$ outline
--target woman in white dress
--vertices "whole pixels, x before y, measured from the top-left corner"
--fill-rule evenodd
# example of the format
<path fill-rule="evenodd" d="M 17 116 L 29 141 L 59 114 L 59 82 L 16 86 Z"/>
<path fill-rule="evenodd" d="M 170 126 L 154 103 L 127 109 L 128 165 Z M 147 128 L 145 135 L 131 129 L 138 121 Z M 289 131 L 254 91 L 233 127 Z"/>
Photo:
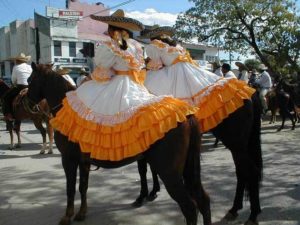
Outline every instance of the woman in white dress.
<path fill-rule="evenodd" d="M 143 29 L 143 25 L 139 22 L 133 19 L 124 17 L 124 11 L 118 10 L 110 16 L 90 16 L 94 19 L 109 24 L 108 31 L 111 38 L 104 42 L 99 42 L 95 44 L 95 51 L 94 64 L 96 67 L 91 75 L 92 80 L 86 82 L 79 86 L 77 90 L 68 92 L 66 97 L 63 102 L 63 106 L 56 116 L 51 122 L 54 128 L 58 130 L 72 141 L 79 143 L 82 151 L 90 154 L 91 158 L 99 160 L 119 161 L 129 157 L 133 157 L 147 150 L 151 144 L 162 138 L 168 131 L 177 126 L 177 122 L 182 122 L 186 120 L 186 116 L 194 113 L 196 109 L 184 102 L 169 96 L 157 96 L 149 93 L 143 84 L 145 76 L 143 52 L 140 44 L 134 40 L 129 38 L 131 31 L 138 31 Z"/>
<path fill-rule="evenodd" d="M 191 58 L 188 51 L 174 41 L 171 37 L 175 31 L 170 27 L 160 27 L 144 32 L 141 37 L 150 39 L 151 43 L 145 47 L 146 55 L 151 59 L 147 65 L 148 70 L 145 85 L 150 92 L 156 95 L 172 95 L 177 98 L 183 100 L 191 105 L 199 107 L 199 109 L 195 115 L 200 122 L 201 130 L 205 132 L 215 127 L 230 114 L 243 105 L 243 99 L 250 99 L 255 90 L 247 86 L 247 84 L 236 79 L 222 78 L 206 70 L 199 67 Z"/>

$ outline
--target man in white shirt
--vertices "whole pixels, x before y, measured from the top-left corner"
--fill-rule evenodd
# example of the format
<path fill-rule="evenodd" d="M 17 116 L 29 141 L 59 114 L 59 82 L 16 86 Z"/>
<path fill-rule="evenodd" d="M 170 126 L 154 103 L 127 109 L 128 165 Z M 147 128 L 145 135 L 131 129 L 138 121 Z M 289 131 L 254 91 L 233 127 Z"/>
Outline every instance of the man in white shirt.
<path fill-rule="evenodd" d="M 259 94 L 264 112 L 264 113 L 266 112 L 268 107 L 267 106 L 266 98 L 265 97 L 269 90 L 272 86 L 272 82 L 271 78 L 269 74 L 266 70 L 267 70 L 267 67 L 263 64 L 261 64 L 258 69 L 261 74 L 260 74 L 258 79 L 255 82 L 255 84 L 257 84 L 259 88 Z"/>
<path fill-rule="evenodd" d="M 231 66 L 229 64 L 225 63 L 222 65 L 222 72 L 225 78 L 236 78 L 235 74 L 231 71 Z"/>
<path fill-rule="evenodd" d="M 221 70 L 221 65 L 220 61 L 216 61 L 212 63 L 213 69 L 213 73 L 214 73 L 219 76 L 222 77 L 223 77 L 222 68 Z"/>
<path fill-rule="evenodd" d="M 244 64 L 240 62 L 236 62 L 235 64 L 238 68 L 239 72 L 237 79 L 240 80 L 242 80 L 246 82 L 247 84 L 249 80 L 248 69 Z"/>
<path fill-rule="evenodd" d="M 3 99 L 3 113 L 5 117 L 5 121 L 6 120 L 10 121 L 13 120 L 13 109 L 12 104 L 13 100 L 20 92 L 22 90 L 28 87 L 28 84 L 27 80 L 30 76 L 32 72 L 32 70 L 31 66 L 27 64 L 28 62 L 31 58 L 31 56 L 27 56 L 23 53 L 20 54 L 20 55 L 16 57 L 11 59 L 15 61 L 15 66 L 13 67 L 11 79 L 12 80 L 13 88 L 7 92 Z"/>

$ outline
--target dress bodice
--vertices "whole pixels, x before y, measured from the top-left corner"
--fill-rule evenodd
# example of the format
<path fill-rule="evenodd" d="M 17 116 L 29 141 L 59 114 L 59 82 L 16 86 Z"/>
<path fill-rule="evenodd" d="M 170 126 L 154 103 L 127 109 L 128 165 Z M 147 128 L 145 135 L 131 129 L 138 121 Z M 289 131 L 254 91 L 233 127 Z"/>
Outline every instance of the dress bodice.
<path fill-rule="evenodd" d="M 163 42 L 158 40 L 155 40 L 151 42 L 151 44 L 146 47 L 146 53 L 148 57 L 155 61 L 159 61 L 160 60 L 165 66 L 169 66 L 173 64 L 174 60 L 180 56 L 180 55 L 184 56 L 186 54 L 186 50 L 181 46 L 179 45 L 175 46 L 177 47 L 171 46 Z"/>
<path fill-rule="evenodd" d="M 144 67 L 143 52 L 140 44 L 136 41 L 132 39 L 127 39 L 128 47 L 126 50 L 122 50 L 113 39 L 105 42 L 100 42 L 96 43 L 94 63 L 97 67 L 101 67 L 107 69 L 111 69 L 119 71 L 136 70 L 140 70 Z"/>

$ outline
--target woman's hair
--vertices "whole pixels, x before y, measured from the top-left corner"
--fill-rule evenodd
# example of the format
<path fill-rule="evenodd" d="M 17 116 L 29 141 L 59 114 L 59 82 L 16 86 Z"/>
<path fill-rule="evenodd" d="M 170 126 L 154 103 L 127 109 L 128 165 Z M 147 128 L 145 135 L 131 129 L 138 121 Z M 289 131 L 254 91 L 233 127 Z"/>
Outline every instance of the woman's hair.
<path fill-rule="evenodd" d="M 162 41 L 162 42 L 166 43 L 171 46 L 174 46 L 174 48 L 177 44 L 176 40 L 175 40 L 168 36 L 158 36 L 156 37 L 150 38 L 151 41 L 155 39 L 158 40 Z"/>
<path fill-rule="evenodd" d="M 133 33 L 130 31 L 124 28 L 120 28 L 115 26 L 109 25 L 108 28 L 109 31 L 110 29 L 113 33 L 115 31 L 119 31 L 121 34 L 123 30 L 124 31 L 128 34 L 129 39 L 130 38 L 134 37 L 133 36 Z M 126 50 L 128 47 L 126 39 L 124 39 L 123 36 L 121 40 L 122 44 L 120 44 L 120 48 L 123 50 Z"/>

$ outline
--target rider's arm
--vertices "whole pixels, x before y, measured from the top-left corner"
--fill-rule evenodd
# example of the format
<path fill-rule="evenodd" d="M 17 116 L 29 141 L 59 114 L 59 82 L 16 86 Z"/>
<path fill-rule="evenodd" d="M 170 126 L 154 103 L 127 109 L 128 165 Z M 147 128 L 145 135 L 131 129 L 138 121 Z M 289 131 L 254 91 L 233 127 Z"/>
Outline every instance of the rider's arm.
<path fill-rule="evenodd" d="M 11 80 L 13 85 L 16 85 L 17 83 L 17 73 L 15 67 L 14 67 L 12 71 L 12 73 Z"/>

